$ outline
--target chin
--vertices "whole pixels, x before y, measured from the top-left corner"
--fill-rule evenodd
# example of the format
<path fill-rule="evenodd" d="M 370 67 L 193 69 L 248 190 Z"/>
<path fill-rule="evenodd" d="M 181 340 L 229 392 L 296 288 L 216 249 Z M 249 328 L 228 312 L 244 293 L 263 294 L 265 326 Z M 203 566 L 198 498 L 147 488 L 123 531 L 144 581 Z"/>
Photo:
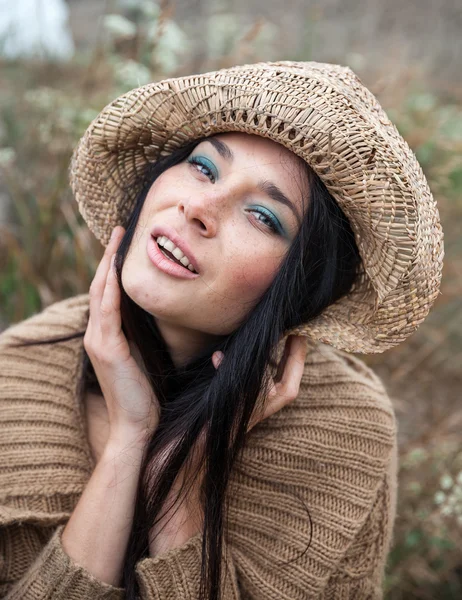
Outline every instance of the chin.
<path fill-rule="evenodd" d="M 239 325 L 236 318 L 229 320 L 229 315 L 219 315 L 212 319 L 203 317 L 212 313 L 202 302 L 199 307 L 192 310 L 191 303 L 182 293 L 177 300 L 170 291 L 167 298 L 165 288 L 150 280 L 149 281 L 138 278 L 134 280 L 122 278 L 122 282 L 125 292 L 133 302 L 156 319 L 168 325 L 199 332 L 206 335 L 217 336 L 226 336 L 233 332 Z M 227 327 L 225 321 L 230 324 Z"/>

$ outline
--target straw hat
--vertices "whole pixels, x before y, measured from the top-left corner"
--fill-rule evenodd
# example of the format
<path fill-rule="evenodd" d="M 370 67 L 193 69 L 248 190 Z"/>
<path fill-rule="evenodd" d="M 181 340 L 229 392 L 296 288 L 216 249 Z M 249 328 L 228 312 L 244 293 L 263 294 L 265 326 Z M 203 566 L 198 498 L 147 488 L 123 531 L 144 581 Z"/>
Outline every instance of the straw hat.
<path fill-rule="evenodd" d="M 414 332 L 427 315 L 438 294 L 443 266 L 443 235 L 437 207 L 415 156 L 372 94 L 349 67 L 325 63 L 280 61 L 239 66 L 202 74 L 167 79 L 132 90 L 110 103 L 89 126 L 74 152 L 70 170 L 71 185 L 81 213 L 91 231 L 106 246 L 114 226 L 126 224 L 140 190 L 144 167 L 192 140 L 221 132 L 234 131 L 263 136 L 278 142 L 305 160 L 319 176 L 349 219 L 362 259 L 361 275 L 350 293 L 329 306 L 314 320 L 289 332 L 303 334 L 348 352 L 380 353 L 398 344 Z"/>

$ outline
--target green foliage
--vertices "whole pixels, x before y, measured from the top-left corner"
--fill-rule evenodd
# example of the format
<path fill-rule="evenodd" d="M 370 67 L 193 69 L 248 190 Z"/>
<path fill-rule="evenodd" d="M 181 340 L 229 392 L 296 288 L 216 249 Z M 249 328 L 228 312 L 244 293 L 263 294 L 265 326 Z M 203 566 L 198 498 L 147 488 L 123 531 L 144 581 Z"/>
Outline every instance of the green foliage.
<path fill-rule="evenodd" d="M 457 203 L 461 203 L 462 180 L 462 109 L 459 102 L 441 102 L 434 93 L 427 92 L 410 92 L 402 106 L 389 110 L 391 118 L 395 121 L 400 132 L 410 144 L 430 181 L 432 190 L 436 194 L 442 194 Z"/>
<path fill-rule="evenodd" d="M 460 551 L 462 540 L 462 452 L 457 442 L 453 443 L 444 442 L 443 452 L 437 436 L 426 448 L 419 446 L 401 448 L 398 508 L 394 534 L 394 545 L 388 557 L 388 576 L 386 580 L 387 598 L 391 600 L 402 599 L 434 598 L 444 600 L 455 600 L 462 593 L 462 581 L 457 586 L 457 574 L 462 566 Z"/>

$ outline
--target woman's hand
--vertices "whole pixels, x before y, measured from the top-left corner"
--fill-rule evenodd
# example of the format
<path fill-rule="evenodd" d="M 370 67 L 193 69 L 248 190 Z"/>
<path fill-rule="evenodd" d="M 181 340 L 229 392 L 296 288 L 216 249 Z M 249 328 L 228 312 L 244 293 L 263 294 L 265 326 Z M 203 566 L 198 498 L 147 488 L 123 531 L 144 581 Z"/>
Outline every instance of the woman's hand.
<path fill-rule="evenodd" d="M 289 335 L 286 341 L 284 353 L 278 366 L 278 372 L 271 382 L 267 400 L 264 407 L 263 414 L 253 416 L 249 424 L 247 431 L 248 432 L 260 422 L 279 411 L 285 406 L 297 398 L 299 391 L 301 378 L 303 374 L 308 345 L 308 340 L 307 336 Z M 212 362 L 217 370 L 225 355 L 219 351 L 212 354 Z"/>
<path fill-rule="evenodd" d="M 120 441 L 142 437 L 153 433 L 158 426 L 160 415 L 160 406 L 147 378 L 139 351 L 133 343 L 129 343 L 122 330 L 120 307 L 120 290 L 113 265 L 113 259 L 124 233 L 124 227 L 117 226 L 100 262 L 89 290 L 90 302 L 90 316 L 83 342 L 94 369 L 107 406 L 110 430 L 108 439 Z"/>

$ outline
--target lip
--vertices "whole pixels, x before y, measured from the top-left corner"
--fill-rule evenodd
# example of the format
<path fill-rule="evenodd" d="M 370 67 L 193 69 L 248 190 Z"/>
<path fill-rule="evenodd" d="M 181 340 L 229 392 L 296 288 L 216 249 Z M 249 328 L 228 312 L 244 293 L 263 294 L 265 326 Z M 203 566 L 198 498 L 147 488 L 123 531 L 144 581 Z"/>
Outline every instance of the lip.
<path fill-rule="evenodd" d="M 174 228 L 170 226 L 166 225 L 157 225 L 152 228 L 151 235 L 154 239 L 160 236 L 165 236 L 169 238 L 183 253 L 190 261 L 197 274 L 201 274 L 201 270 L 195 257 L 186 241 L 182 240 Z"/>
<path fill-rule="evenodd" d="M 199 277 L 199 273 L 194 273 L 188 269 L 180 266 L 165 256 L 161 251 L 156 241 L 154 236 L 149 236 L 147 243 L 147 254 L 153 264 L 162 271 L 167 274 L 180 279 L 195 279 Z"/>

